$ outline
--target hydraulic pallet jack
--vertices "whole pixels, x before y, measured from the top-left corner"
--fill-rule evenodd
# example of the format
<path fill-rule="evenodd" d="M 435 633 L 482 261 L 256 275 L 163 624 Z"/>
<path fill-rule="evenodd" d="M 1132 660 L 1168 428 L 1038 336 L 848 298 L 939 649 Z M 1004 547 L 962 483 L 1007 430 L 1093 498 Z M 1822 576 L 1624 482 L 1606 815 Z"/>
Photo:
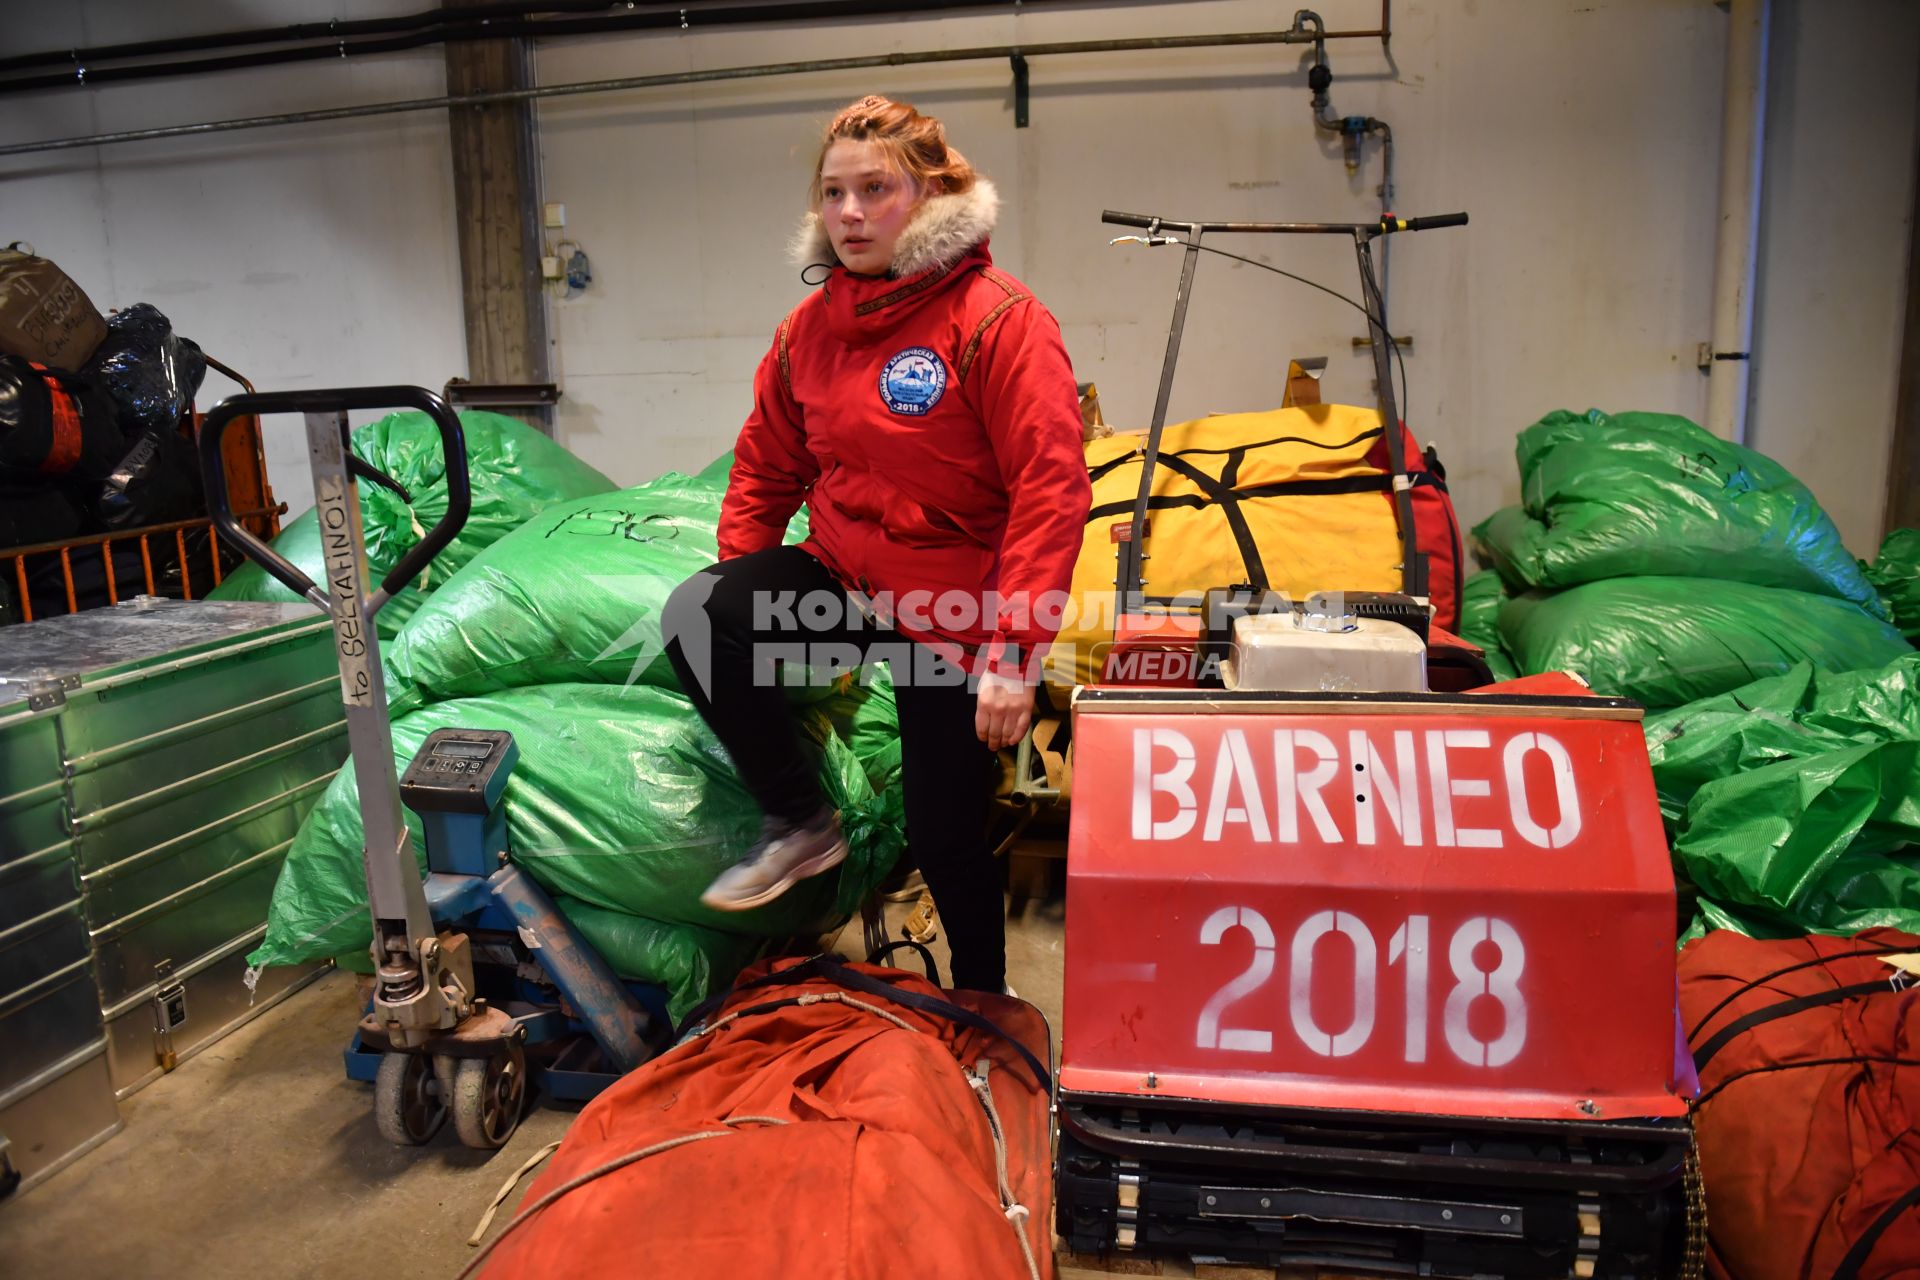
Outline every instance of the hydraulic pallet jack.
<path fill-rule="evenodd" d="M 214 521 L 223 536 L 264 571 L 332 616 L 353 771 L 365 833 L 364 859 L 373 927 L 374 991 L 346 1055 L 348 1076 L 375 1083 L 374 1112 L 381 1135 L 398 1145 L 424 1144 L 451 1114 L 463 1144 L 498 1149 L 517 1127 L 530 1086 L 571 1101 L 589 1097 L 657 1052 L 670 1028 L 660 990 L 623 982 L 556 909 L 544 891 L 513 862 L 501 799 L 518 754 L 510 734 L 486 729 L 436 729 L 397 780 L 375 616 L 396 591 L 418 576 L 463 528 L 471 502 L 466 452 L 459 419 L 440 397 L 413 386 L 236 395 L 222 401 L 207 415 L 200 441 L 203 474 Z M 304 413 L 326 575 L 325 589 L 238 523 L 230 509 L 221 450 L 222 434 L 240 416 Z M 448 496 L 445 514 L 375 589 L 369 577 L 356 480 L 406 491 L 351 452 L 348 412 L 395 408 L 423 410 L 437 426 L 444 453 Z M 426 837 L 427 873 L 421 876 L 401 805 L 420 815 Z"/>
<path fill-rule="evenodd" d="M 1676 1021 L 1675 890 L 1635 703 L 1592 696 L 1570 676 L 1537 677 L 1484 692 L 1430 692 L 1430 663 L 1455 645 L 1426 627 L 1425 582 L 1403 485 L 1393 487 L 1405 555 L 1405 594 L 1293 603 L 1241 583 L 1191 601 L 1147 596 L 1141 574 L 1153 472 L 1201 237 L 1212 232 L 1350 235 L 1358 256 L 1383 415 L 1400 473 L 1391 367 L 1369 246 L 1380 234 L 1465 223 L 1465 215 L 1353 225 L 1188 223 L 1108 212 L 1106 222 L 1146 229 L 1145 242 L 1188 246 L 1135 515 L 1120 548 L 1121 623 L 1116 641 L 1197 649 L 1190 687 L 1083 687 L 1073 701 L 1076 793 L 1069 838 L 1064 1030 L 1058 1083 L 1057 1232 L 1080 1253 L 1175 1253 L 1234 1262 L 1453 1277 L 1699 1277 L 1704 1263 L 1704 1212 L 1687 1110 L 1698 1085 Z M 1368 682 L 1299 680 L 1306 670 L 1369 673 Z"/>

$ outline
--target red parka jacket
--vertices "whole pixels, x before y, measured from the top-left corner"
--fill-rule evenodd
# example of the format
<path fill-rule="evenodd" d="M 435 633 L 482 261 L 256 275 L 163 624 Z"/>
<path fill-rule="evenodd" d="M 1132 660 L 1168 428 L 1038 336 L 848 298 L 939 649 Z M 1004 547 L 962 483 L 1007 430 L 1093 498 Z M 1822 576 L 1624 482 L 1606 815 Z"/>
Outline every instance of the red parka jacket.
<path fill-rule="evenodd" d="M 984 179 L 970 192 L 926 200 L 900 238 L 889 277 L 861 276 L 835 264 L 825 284 L 784 319 L 755 377 L 755 405 L 739 436 L 718 532 L 722 559 L 779 545 L 787 522 L 803 502 L 810 508 L 810 537 L 802 544 L 848 588 L 870 598 L 903 633 L 949 653 L 958 648 L 970 670 L 1032 670 L 1060 623 L 1043 598 L 1066 599 L 1090 504 L 1075 383 L 1056 321 L 1018 281 L 993 266 L 987 242 L 998 200 Z M 812 261 L 836 261 L 816 218 Z"/>

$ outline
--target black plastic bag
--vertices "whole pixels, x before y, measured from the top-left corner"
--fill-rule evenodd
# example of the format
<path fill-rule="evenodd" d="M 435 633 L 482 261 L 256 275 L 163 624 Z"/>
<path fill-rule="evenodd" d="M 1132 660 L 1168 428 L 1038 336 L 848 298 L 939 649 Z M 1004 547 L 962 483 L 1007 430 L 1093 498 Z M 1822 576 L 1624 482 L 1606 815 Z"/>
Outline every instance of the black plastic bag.
<path fill-rule="evenodd" d="M 197 453 L 191 442 L 171 423 L 161 428 L 149 428 L 136 439 L 100 488 L 94 511 L 108 530 L 128 529 L 192 518 L 200 514 L 202 485 Z"/>
<path fill-rule="evenodd" d="M 198 345 L 175 334 L 167 317 L 151 304 L 138 303 L 112 315 L 107 321 L 108 335 L 84 370 L 109 394 L 118 411 L 123 432 L 131 440 L 148 431 L 173 428 L 199 388 L 205 373 L 205 361 Z"/>
<path fill-rule="evenodd" d="M 10 548 L 62 540 L 87 532 L 91 521 L 83 497 L 70 481 L 40 476 L 24 477 L 0 474 L 0 553 Z M 13 574 L 13 565 L 0 561 L 8 578 Z"/>

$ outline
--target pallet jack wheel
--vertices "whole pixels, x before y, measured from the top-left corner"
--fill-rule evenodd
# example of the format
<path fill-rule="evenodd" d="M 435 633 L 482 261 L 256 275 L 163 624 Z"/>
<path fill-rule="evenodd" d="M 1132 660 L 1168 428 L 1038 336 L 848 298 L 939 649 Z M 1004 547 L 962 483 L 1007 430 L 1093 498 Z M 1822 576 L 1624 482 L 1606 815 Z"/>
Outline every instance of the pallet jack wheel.
<path fill-rule="evenodd" d="M 377 1072 L 374 1108 L 376 1122 L 382 1137 L 396 1145 L 414 1146 L 426 1143 L 439 1129 L 447 1117 L 446 1099 L 431 1060 L 424 1054 L 389 1052 L 383 1057 Z"/>
<path fill-rule="evenodd" d="M 473 1149 L 496 1150 L 505 1144 L 517 1127 L 526 1094 L 526 1068 L 524 1051 L 517 1042 L 510 1042 L 503 1051 L 484 1058 L 460 1058 L 453 1069 L 450 1096 L 456 1130 L 463 1144 Z"/>

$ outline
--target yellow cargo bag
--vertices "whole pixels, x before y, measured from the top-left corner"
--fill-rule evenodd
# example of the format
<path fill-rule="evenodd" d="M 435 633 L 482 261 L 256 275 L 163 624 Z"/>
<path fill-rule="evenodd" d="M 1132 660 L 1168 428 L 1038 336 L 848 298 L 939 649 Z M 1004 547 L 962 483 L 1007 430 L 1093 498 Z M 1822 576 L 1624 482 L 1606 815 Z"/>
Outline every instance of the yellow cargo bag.
<path fill-rule="evenodd" d="M 1401 591 L 1403 547 L 1389 495 L 1388 473 L 1367 458 L 1384 436 L 1378 411 L 1343 405 L 1315 405 L 1260 412 L 1224 414 L 1165 427 L 1150 500 L 1143 591 L 1149 597 L 1197 596 L 1208 588 L 1248 583 L 1253 577 L 1251 554 L 1264 569 L 1268 586 L 1299 598 L 1321 589 Z M 1113 635 L 1119 534 L 1131 519 L 1144 462 L 1145 435 L 1125 434 L 1086 442 L 1085 457 L 1093 487 L 1092 510 L 1073 575 L 1073 607 L 1043 665 L 1047 680 L 1055 687 L 1095 682 Z"/>

